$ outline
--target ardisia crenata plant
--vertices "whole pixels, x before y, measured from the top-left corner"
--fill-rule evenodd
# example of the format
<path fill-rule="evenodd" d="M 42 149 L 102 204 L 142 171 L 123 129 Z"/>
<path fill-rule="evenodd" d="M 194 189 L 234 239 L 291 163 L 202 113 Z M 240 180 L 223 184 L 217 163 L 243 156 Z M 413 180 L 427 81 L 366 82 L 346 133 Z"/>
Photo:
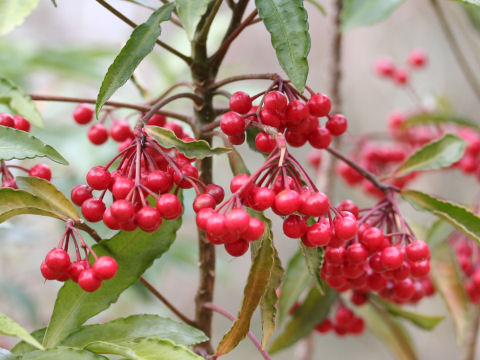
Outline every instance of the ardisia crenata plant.
<path fill-rule="evenodd" d="M 42 278 L 62 282 L 48 325 L 30 334 L 7 315 L 0 314 L 0 333 L 22 340 L 9 350 L 0 348 L 0 359 L 217 359 L 232 351 L 248 336 L 258 350 L 258 358 L 270 359 L 272 355 L 296 344 L 307 349 L 298 360 L 313 359 L 312 340 L 315 333 L 358 336 L 368 330 L 381 339 L 398 359 L 417 359 L 416 350 L 400 320 L 408 321 L 424 330 L 432 330 L 444 317 L 418 314 L 410 308 L 439 292 L 451 314 L 457 339 L 467 359 L 473 359 L 480 316 L 480 217 L 476 215 L 479 203 L 457 204 L 454 194 L 433 195 L 412 189 L 415 180 L 432 171 L 432 177 L 441 177 L 453 168 L 480 178 L 480 125 L 445 110 L 441 101 L 426 103 L 411 82 L 416 72 L 441 59 L 429 59 L 426 50 L 411 49 L 403 66 L 384 56 L 374 63 L 374 73 L 412 96 L 413 110 L 391 112 L 384 132 L 352 134 L 348 123 L 359 122 L 353 114 L 342 115 L 340 94 L 342 31 L 384 20 L 402 1 L 335 0 L 326 11 L 334 20 L 331 50 L 332 76 L 330 89 L 311 78 L 307 87 L 308 61 L 311 40 L 322 34 L 309 34 L 308 12 L 325 9 L 316 0 L 212 0 L 130 1 L 149 13 L 144 23 L 137 25 L 108 1 L 96 0 L 106 14 L 135 28 L 106 72 L 96 98 L 27 94 L 11 81 L 0 76 L 0 102 L 5 109 L 0 115 L 0 223 L 22 214 L 48 216 L 63 222 L 64 232 L 55 239 L 50 239 L 37 263 Z M 29 133 L 32 126 L 43 127 L 43 119 L 34 102 L 69 102 L 73 122 L 86 132 L 91 148 L 116 144 L 116 154 L 106 161 L 94 151 L 81 155 L 95 165 L 84 175 L 84 181 L 63 194 L 50 180 L 60 183 L 47 164 L 25 160 L 43 157 L 67 167 L 68 162 L 57 150 Z M 185 211 L 193 210 L 198 234 L 198 290 L 192 302 L 195 318 L 189 318 L 142 276 L 175 242 Z M 243 30 L 256 24 L 257 41 L 270 39 L 283 73 L 239 74 L 229 77 L 218 77 L 225 56 Z M 149 94 L 135 76 L 135 70 L 156 45 L 177 57 L 190 70 L 191 82 L 176 82 L 160 94 Z M 178 321 L 146 313 L 87 326 L 85 322 L 110 307 L 126 289 L 140 283 L 178 317 Z M 235 296 L 244 295 L 239 309 L 215 302 L 216 252 L 224 250 L 230 257 L 251 257 L 251 267 Z M 0 6 L 0 33 L 4 34 L 22 22 L 38 1 L 5 0 Z M 437 0 L 430 2 L 473 92 L 480 98 L 479 87 Z M 188 56 L 160 36 L 164 22 L 170 22 L 184 30 L 192 48 Z M 131 80 L 144 96 L 144 102 L 130 103 L 109 100 L 117 90 Z M 227 189 L 215 183 L 225 173 L 216 174 L 212 158 L 227 157 L 232 173 Z M 366 200 L 354 201 L 332 190 L 337 178 L 351 188 L 360 185 Z M 231 18 L 217 47 L 211 46 L 212 24 L 221 13 Z M 233 324 L 220 340 L 213 338 L 212 320 L 215 312 L 229 318 Z M 439 217 L 432 225 L 421 225 L 407 216 L 406 204 Z M 251 322 L 258 307 L 261 320 L 261 340 L 251 332 Z M 181 113 L 165 109 L 180 99 L 193 103 Z M 263 160 L 255 169 L 241 156 L 246 150 Z M 294 253 L 282 254 L 276 249 L 283 242 L 297 242 Z M 467 15 L 479 14 L 478 1 L 465 1 Z M 256 81 L 260 92 L 244 85 Z M 194 197 L 191 206 L 184 203 L 184 196 Z"/>

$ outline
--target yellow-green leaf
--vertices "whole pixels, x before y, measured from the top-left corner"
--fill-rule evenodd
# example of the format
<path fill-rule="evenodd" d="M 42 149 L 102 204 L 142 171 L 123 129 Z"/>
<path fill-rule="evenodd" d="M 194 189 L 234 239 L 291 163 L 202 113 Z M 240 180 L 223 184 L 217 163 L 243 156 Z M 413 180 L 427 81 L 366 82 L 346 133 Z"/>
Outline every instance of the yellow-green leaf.
<path fill-rule="evenodd" d="M 476 123 L 464 117 L 458 115 L 447 113 L 420 113 L 411 116 L 401 124 L 401 127 L 405 129 L 420 125 L 432 125 L 436 126 L 440 125 L 449 124 L 459 125 L 465 127 L 469 127 L 480 131 L 480 126 Z"/>
<path fill-rule="evenodd" d="M 3 35 L 7 33 L 23 23 L 26 17 L 37 7 L 39 0 L 0 0 L 0 35 Z"/>
<path fill-rule="evenodd" d="M 376 24 L 377 23 L 385 19 L 401 4 L 406 0 L 343 0 L 342 23 L 342 30 L 346 31 L 356 27 Z"/>
<path fill-rule="evenodd" d="M 44 350 L 43 346 L 34 338 L 29 334 L 29 332 L 22 327 L 12 319 L 0 312 L 0 334 L 4 335 L 18 338 L 39 349 Z"/>
<path fill-rule="evenodd" d="M 202 17 L 206 12 L 208 7 L 212 0 L 175 0 L 178 15 L 181 21 L 185 31 L 189 40 L 193 39 L 196 28 Z"/>

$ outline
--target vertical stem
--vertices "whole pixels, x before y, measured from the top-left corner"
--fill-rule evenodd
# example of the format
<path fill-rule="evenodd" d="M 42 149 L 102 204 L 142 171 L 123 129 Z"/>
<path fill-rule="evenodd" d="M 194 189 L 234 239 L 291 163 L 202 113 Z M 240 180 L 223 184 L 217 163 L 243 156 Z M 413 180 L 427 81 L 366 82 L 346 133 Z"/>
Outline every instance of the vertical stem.
<path fill-rule="evenodd" d="M 463 349 L 462 360 L 474 360 L 475 358 L 476 346 L 479 328 L 480 322 L 480 305 L 472 305 L 470 321 L 467 331 L 467 337 L 464 344 Z"/>

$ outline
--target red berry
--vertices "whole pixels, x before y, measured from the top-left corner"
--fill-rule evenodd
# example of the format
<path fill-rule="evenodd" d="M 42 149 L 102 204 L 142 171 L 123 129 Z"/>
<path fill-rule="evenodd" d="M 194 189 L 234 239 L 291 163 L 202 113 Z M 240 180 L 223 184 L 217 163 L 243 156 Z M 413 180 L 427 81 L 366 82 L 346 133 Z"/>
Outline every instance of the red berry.
<path fill-rule="evenodd" d="M 171 174 L 167 172 L 159 170 L 156 170 L 149 173 L 147 177 L 146 186 L 151 190 L 156 193 L 164 193 L 168 192 L 172 189 L 173 185 L 173 178 Z"/>
<path fill-rule="evenodd" d="M 308 106 L 311 114 L 317 117 L 323 117 L 328 115 L 331 109 L 331 102 L 329 97 L 328 96 L 321 93 L 318 93 L 314 95 L 308 100 Z"/>
<path fill-rule="evenodd" d="M 288 129 L 285 134 L 285 139 L 289 145 L 293 146 L 294 147 L 300 147 L 304 145 L 307 141 L 307 136 L 304 134 L 297 132 L 292 131 Z"/>
<path fill-rule="evenodd" d="M 281 116 L 277 113 L 267 108 L 263 108 L 260 113 L 260 117 L 261 121 L 264 125 L 270 126 L 279 129 L 281 128 L 283 124 Z"/>
<path fill-rule="evenodd" d="M 198 178 L 198 170 L 194 166 L 190 164 L 187 164 L 182 166 L 180 170 L 181 174 L 176 171 L 173 172 L 173 179 L 176 184 L 180 187 L 184 189 L 187 189 L 192 187 L 193 186 L 190 181 L 188 181 L 183 177 L 189 177 Z M 183 174 L 183 176 L 180 175 Z"/>
<path fill-rule="evenodd" d="M 233 135 L 228 136 L 229 141 L 234 145 L 240 145 L 244 143 L 246 138 L 245 135 L 245 133 L 239 133 L 241 134 L 231 136 Z"/>
<path fill-rule="evenodd" d="M 383 231 L 377 228 L 370 228 L 366 230 L 361 234 L 361 241 L 363 245 L 367 248 L 369 252 L 374 252 L 380 250 L 383 245 L 384 241 L 384 237 Z"/>
<path fill-rule="evenodd" d="M 52 174 L 50 169 L 48 165 L 44 164 L 37 164 L 30 169 L 29 175 L 33 177 L 37 177 L 50 181 L 51 179 Z"/>
<path fill-rule="evenodd" d="M 107 208 L 109 209 L 106 209 L 103 215 L 103 221 L 105 225 L 109 228 L 113 230 L 119 230 L 121 227 L 121 225 L 119 221 L 112 215 L 111 208 Z"/>
<path fill-rule="evenodd" d="M 116 200 L 117 199 L 125 199 L 130 192 L 133 188 L 134 186 L 134 182 L 132 179 L 124 177 L 117 177 L 113 184 L 112 189 L 112 193 Z"/>
<path fill-rule="evenodd" d="M 281 215 L 284 216 L 295 213 L 299 209 L 300 205 L 300 196 L 296 191 L 292 190 L 284 190 L 276 195 L 274 203 L 275 210 Z"/>
<path fill-rule="evenodd" d="M 330 201 L 327 195 L 321 192 L 315 192 L 317 193 L 312 193 L 303 199 L 302 200 L 299 211 L 304 214 L 309 216 L 316 217 L 324 216 L 329 212 L 330 208 Z"/>
<path fill-rule="evenodd" d="M 96 278 L 102 280 L 107 280 L 113 278 L 116 274 L 118 269 L 118 265 L 115 259 L 109 256 L 102 256 L 95 260 L 93 266 L 93 270 Z"/>
<path fill-rule="evenodd" d="M 312 131 L 313 132 L 308 135 L 308 140 L 311 145 L 315 148 L 319 149 L 323 149 L 327 148 L 330 144 L 332 140 L 332 136 L 330 132 L 327 128 L 321 127 L 317 127 L 316 129 Z"/>
<path fill-rule="evenodd" d="M 408 79 L 408 72 L 404 69 L 399 68 L 397 69 L 396 69 L 393 75 L 394 80 L 397 84 L 402 85 L 407 83 Z"/>
<path fill-rule="evenodd" d="M 410 263 L 410 270 L 411 274 L 413 277 L 422 278 L 428 275 L 430 271 L 430 264 L 428 260 L 426 260 L 422 261 L 414 262 Z"/>
<path fill-rule="evenodd" d="M 207 222 L 210 217 L 215 213 L 213 209 L 209 208 L 204 208 L 199 211 L 196 216 L 196 223 L 199 228 L 205 231 L 207 228 Z"/>
<path fill-rule="evenodd" d="M 346 252 L 345 248 L 341 247 L 335 248 L 327 247 L 325 253 L 325 260 L 330 263 L 334 264 L 341 265 L 343 264 Z"/>
<path fill-rule="evenodd" d="M 165 126 L 166 122 L 166 120 L 165 116 L 159 114 L 155 114 L 147 121 L 147 125 L 155 126 L 159 126 L 161 127 Z"/>
<path fill-rule="evenodd" d="M 104 143 L 108 140 L 108 132 L 104 125 L 102 124 L 95 124 L 88 129 L 87 135 L 91 143 L 95 145 L 100 145 Z"/>
<path fill-rule="evenodd" d="M 214 184 L 208 184 L 205 189 L 205 193 L 211 195 L 215 200 L 216 204 L 220 204 L 223 201 L 224 197 L 224 190 L 221 186 Z"/>
<path fill-rule="evenodd" d="M 90 106 L 89 104 L 82 104 L 78 105 L 73 114 L 73 117 L 75 121 L 79 124 L 86 124 L 90 122 L 93 119 L 94 111 Z"/>
<path fill-rule="evenodd" d="M 110 135 L 112 139 L 118 142 L 122 142 L 126 140 L 132 136 L 132 132 L 129 125 L 127 121 L 122 119 L 118 119 L 113 122 L 110 129 Z"/>
<path fill-rule="evenodd" d="M 89 267 L 87 261 L 85 260 L 79 260 L 81 261 L 76 261 L 72 263 L 68 269 L 68 274 L 70 278 L 73 282 L 78 282 L 78 278 L 81 272 Z"/>
<path fill-rule="evenodd" d="M 251 217 L 250 217 L 249 221 L 249 225 L 246 231 L 241 234 L 242 237 L 246 240 L 251 241 L 255 241 L 259 239 L 263 234 L 265 229 L 264 226 L 263 222 L 257 218 Z"/>
<path fill-rule="evenodd" d="M 359 306 L 363 305 L 368 301 L 368 297 L 366 293 L 361 291 L 354 291 L 351 298 L 351 302 L 357 306 Z"/>
<path fill-rule="evenodd" d="M 101 285 L 102 284 L 102 280 L 98 279 L 95 275 L 94 269 L 90 268 L 82 271 L 78 277 L 78 283 L 81 288 L 85 291 L 89 292 L 93 292 L 98 289 Z"/>
<path fill-rule="evenodd" d="M 341 240 L 345 241 L 353 239 L 357 232 L 357 222 L 354 218 L 347 216 L 343 217 L 336 217 L 334 222 L 335 236 Z"/>
<path fill-rule="evenodd" d="M 55 248 L 50 251 L 47 255 L 45 259 L 45 263 L 48 268 L 53 272 L 62 273 L 67 270 L 70 265 L 70 258 L 68 254 L 65 250 L 59 248 Z"/>
<path fill-rule="evenodd" d="M 245 131 L 245 119 L 240 114 L 233 112 L 228 112 L 223 115 L 221 119 L 220 126 L 222 130 L 225 134 L 233 136 L 234 135 L 239 135 Z"/>
<path fill-rule="evenodd" d="M 339 325 L 346 327 L 354 320 L 354 315 L 352 311 L 346 307 L 344 306 L 339 306 L 335 314 L 335 322 Z"/>
<path fill-rule="evenodd" d="M 242 255 L 248 250 L 249 246 L 249 242 L 245 240 L 238 240 L 238 241 L 225 244 L 225 249 L 231 256 L 238 257 Z"/>
<path fill-rule="evenodd" d="M 274 202 L 275 198 L 275 194 L 274 191 L 269 188 L 263 187 L 259 187 L 261 188 L 257 188 L 254 190 L 253 199 L 253 206 L 256 210 L 261 211 L 263 211 L 271 207 Z"/>
<path fill-rule="evenodd" d="M 397 247 L 393 246 L 391 246 L 384 249 L 383 250 L 381 254 L 381 262 L 383 267 L 387 270 L 393 270 L 397 269 L 402 265 L 403 261 L 403 254 L 401 250 Z"/>
<path fill-rule="evenodd" d="M 340 211 L 347 211 L 351 213 L 356 217 L 354 218 L 358 218 L 359 212 L 358 206 L 352 201 L 350 200 L 344 200 L 337 205 L 337 209 Z"/>
<path fill-rule="evenodd" d="M 92 189 L 90 188 L 86 185 L 78 185 L 73 188 L 71 192 L 71 196 L 72 202 L 78 206 L 82 205 L 84 201 L 92 197 Z"/>
<path fill-rule="evenodd" d="M 413 67 L 420 67 L 424 66 L 428 59 L 427 55 L 424 51 L 418 49 L 412 50 L 408 56 L 408 63 Z"/>
<path fill-rule="evenodd" d="M 41 263 L 40 269 L 43 276 L 46 280 L 54 280 L 58 278 L 61 274 L 57 272 L 52 271 L 46 264 L 45 261 Z"/>
<path fill-rule="evenodd" d="M 13 116 L 7 113 L 0 113 L 0 126 L 2 126 L 14 128 L 15 126 L 15 120 Z"/>
<path fill-rule="evenodd" d="M 104 213 L 106 209 L 105 204 L 99 199 L 91 198 L 84 201 L 81 207 L 81 210 L 83 215 L 87 221 L 96 222 L 102 220 Z"/>
<path fill-rule="evenodd" d="M 250 191 L 254 189 L 254 184 L 250 182 L 250 176 L 246 174 L 238 174 L 231 180 L 230 185 L 230 189 L 232 193 L 235 193 L 240 190 L 240 188 L 244 187 L 244 189 L 241 193 L 240 195 L 241 197 L 245 197 L 249 195 Z"/>
<path fill-rule="evenodd" d="M 234 233 L 242 233 L 248 230 L 250 217 L 248 213 L 244 209 L 240 208 L 236 208 L 228 212 L 225 217 L 225 225 L 228 230 Z"/>
<path fill-rule="evenodd" d="M 179 217 L 182 213 L 182 207 L 180 202 L 177 196 L 173 194 L 164 194 L 160 196 L 157 202 L 157 209 L 159 210 L 162 217 L 168 220 L 173 220 Z"/>
<path fill-rule="evenodd" d="M 14 118 L 14 127 L 19 130 L 26 131 L 24 132 L 29 132 L 31 126 L 29 121 L 28 121 L 24 118 L 18 115 L 15 115 Z"/>
<path fill-rule="evenodd" d="M 400 281 L 405 279 L 409 277 L 410 275 L 411 269 L 410 265 L 406 262 L 404 261 L 400 267 L 396 269 L 391 271 L 392 272 L 385 275 L 389 276 L 391 274 L 393 278 L 394 279 Z"/>
<path fill-rule="evenodd" d="M 387 285 L 387 280 L 383 275 L 374 272 L 368 275 L 367 280 L 368 287 L 372 290 L 376 291 L 380 291 L 386 287 Z"/>
<path fill-rule="evenodd" d="M 346 256 L 348 261 L 352 262 L 350 263 L 360 264 L 366 261 L 368 256 L 368 252 L 366 248 L 361 244 L 360 243 L 356 243 L 351 245 L 347 248 Z"/>
<path fill-rule="evenodd" d="M 332 238 L 332 234 L 331 229 L 328 223 L 323 222 L 319 222 L 314 224 L 308 229 L 307 234 L 307 239 L 312 245 L 319 246 L 324 246 L 328 244 Z"/>
<path fill-rule="evenodd" d="M 265 95 L 263 103 L 265 108 L 273 112 L 283 113 L 286 109 L 288 104 L 287 99 L 281 92 L 277 91 L 272 91 Z"/>
<path fill-rule="evenodd" d="M 129 201 L 122 199 L 113 202 L 110 208 L 111 210 L 112 215 L 121 223 L 126 222 L 131 219 L 134 215 L 135 214 L 135 210 L 133 204 Z"/>
<path fill-rule="evenodd" d="M 226 232 L 226 228 L 225 221 L 226 223 L 225 215 L 213 212 L 207 221 L 206 226 L 206 231 L 211 234 L 215 236 L 221 236 Z"/>
<path fill-rule="evenodd" d="M 365 323 L 363 319 L 359 317 L 355 317 L 352 323 L 350 324 L 349 331 L 351 334 L 358 335 L 363 333 L 365 329 Z"/>
<path fill-rule="evenodd" d="M 406 257 L 409 261 L 414 262 L 422 261 L 429 258 L 430 256 L 430 250 L 428 244 L 421 240 L 416 240 L 412 242 L 406 247 L 405 255 L 406 253 Z"/>
<path fill-rule="evenodd" d="M 297 124 L 302 121 L 306 119 L 307 119 L 310 114 L 309 109 L 306 103 L 300 100 L 293 100 L 289 102 L 289 103 L 286 110 L 286 114 L 287 124 Z"/>
<path fill-rule="evenodd" d="M 112 179 L 111 175 L 104 167 L 100 166 L 96 166 L 88 171 L 86 178 L 87 182 L 92 189 L 99 190 L 104 190 L 109 188 Z"/>
<path fill-rule="evenodd" d="M 306 233 L 307 229 L 307 224 L 306 219 L 298 215 L 290 215 L 284 220 L 283 225 L 283 231 L 285 235 L 291 238 L 300 238 Z"/>
<path fill-rule="evenodd" d="M 375 69 L 378 75 L 385 77 L 390 76 L 392 76 L 395 70 L 395 67 L 393 63 L 390 59 L 386 58 L 379 58 L 375 63 Z"/>
<path fill-rule="evenodd" d="M 276 141 L 274 137 L 263 132 L 259 132 L 256 137 L 255 140 L 255 145 L 259 151 L 266 153 L 269 153 L 273 151 L 276 145 Z"/>
<path fill-rule="evenodd" d="M 414 295 L 415 291 L 415 287 L 413 281 L 408 278 L 401 281 L 398 281 L 394 284 L 393 291 L 394 294 L 397 298 L 407 300 L 411 298 Z"/>
<path fill-rule="evenodd" d="M 205 208 L 210 208 L 214 209 L 216 205 L 216 203 L 214 197 L 208 194 L 200 194 L 194 199 L 193 206 L 194 211 L 197 212 Z"/>
<path fill-rule="evenodd" d="M 326 127 L 333 136 L 339 136 L 343 134 L 347 129 L 348 123 L 347 125 L 347 120 L 344 115 L 338 114 L 334 114 L 326 123 Z"/>
<path fill-rule="evenodd" d="M 241 114 L 245 114 L 248 113 L 252 106 L 252 101 L 250 97 L 247 93 L 240 91 L 233 93 L 230 99 L 230 103 L 229 101 L 230 109 L 233 111 Z"/>
<path fill-rule="evenodd" d="M 320 333 L 327 333 L 333 329 L 333 325 L 330 319 L 328 318 L 322 321 L 322 322 L 315 326 L 315 331 L 319 332 Z"/>

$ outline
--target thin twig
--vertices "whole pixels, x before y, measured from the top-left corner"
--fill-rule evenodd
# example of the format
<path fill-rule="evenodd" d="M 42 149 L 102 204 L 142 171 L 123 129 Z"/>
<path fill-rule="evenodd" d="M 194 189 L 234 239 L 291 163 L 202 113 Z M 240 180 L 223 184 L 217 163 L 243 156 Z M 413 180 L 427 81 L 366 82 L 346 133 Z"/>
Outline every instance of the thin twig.
<path fill-rule="evenodd" d="M 280 76 L 276 73 L 265 73 L 263 74 L 251 74 L 229 77 L 214 83 L 211 87 L 210 90 L 215 90 L 227 84 L 239 81 L 252 80 L 270 80 L 272 81 L 278 78 Z"/>
<path fill-rule="evenodd" d="M 137 24 L 135 23 L 123 14 L 109 4 L 103 0 L 95 0 L 100 4 L 118 18 L 133 28 L 137 28 Z M 183 54 L 162 41 L 157 39 L 155 43 L 162 47 L 166 50 L 175 55 L 184 61 L 188 64 L 192 63 L 191 62 L 191 58 Z"/>
<path fill-rule="evenodd" d="M 430 2 L 441 26 L 443 32 L 456 59 L 458 64 L 463 72 L 464 76 L 474 92 L 478 100 L 480 100 L 480 85 L 475 75 L 475 72 L 470 66 L 465 55 L 464 55 L 441 7 L 437 0 L 430 0 Z"/>

